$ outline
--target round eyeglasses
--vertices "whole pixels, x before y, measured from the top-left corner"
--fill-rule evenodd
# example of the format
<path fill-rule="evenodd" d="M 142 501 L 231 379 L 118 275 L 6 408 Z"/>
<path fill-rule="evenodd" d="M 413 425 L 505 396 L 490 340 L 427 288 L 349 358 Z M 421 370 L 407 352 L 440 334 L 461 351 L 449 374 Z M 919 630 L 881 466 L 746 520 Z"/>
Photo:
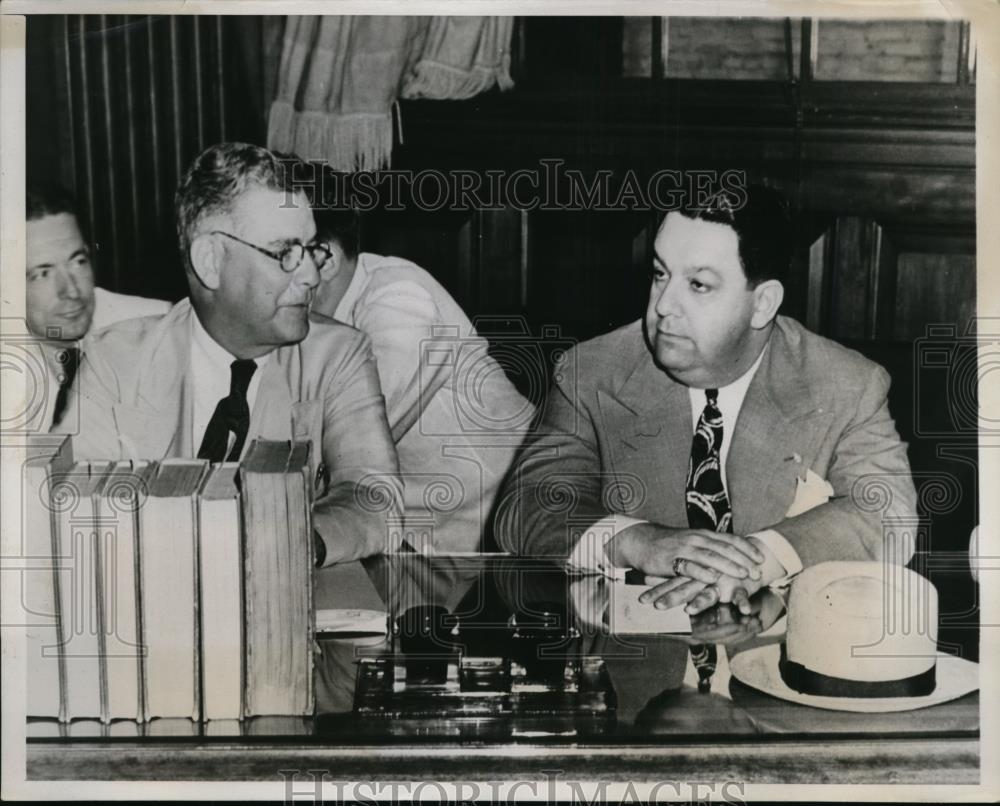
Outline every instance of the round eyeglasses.
<path fill-rule="evenodd" d="M 210 234 L 220 234 L 249 247 L 277 261 L 284 273 L 293 273 L 300 265 L 307 251 L 317 270 L 321 270 L 332 256 L 331 250 L 324 244 L 315 242 L 307 244 L 296 242 L 291 243 L 279 252 L 268 250 L 240 238 L 225 231 L 215 230 Z"/>

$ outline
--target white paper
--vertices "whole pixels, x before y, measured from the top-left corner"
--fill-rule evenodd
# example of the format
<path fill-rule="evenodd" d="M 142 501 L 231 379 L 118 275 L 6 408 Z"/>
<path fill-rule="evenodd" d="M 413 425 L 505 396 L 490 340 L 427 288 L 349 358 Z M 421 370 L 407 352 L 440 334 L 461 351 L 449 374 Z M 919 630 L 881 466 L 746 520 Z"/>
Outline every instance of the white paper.
<path fill-rule="evenodd" d="M 340 632 L 385 634 L 387 630 L 387 612 L 365 609 L 323 609 L 316 611 L 316 631 L 322 633 Z"/>
<path fill-rule="evenodd" d="M 685 611 L 683 605 L 664 610 L 655 608 L 653 603 L 639 603 L 639 596 L 651 586 L 646 584 L 635 585 L 622 582 L 614 582 L 609 585 L 609 594 L 611 598 L 611 618 L 610 625 L 612 632 L 617 634 L 662 633 L 691 633 L 690 617 Z"/>

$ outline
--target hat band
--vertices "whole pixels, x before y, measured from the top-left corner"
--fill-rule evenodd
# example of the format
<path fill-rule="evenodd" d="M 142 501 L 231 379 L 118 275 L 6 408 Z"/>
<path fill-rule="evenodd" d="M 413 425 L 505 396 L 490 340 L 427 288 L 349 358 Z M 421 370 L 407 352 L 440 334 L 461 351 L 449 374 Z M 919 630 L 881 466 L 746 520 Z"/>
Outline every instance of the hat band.
<path fill-rule="evenodd" d="M 781 643 L 779 669 L 782 680 L 791 688 L 800 693 L 819 696 L 846 698 L 870 698 L 919 697 L 931 694 L 936 686 L 936 664 L 918 675 L 897 680 L 879 681 L 856 681 L 830 676 L 808 669 L 801 664 L 788 660 L 786 653 L 786 645 Z"/>

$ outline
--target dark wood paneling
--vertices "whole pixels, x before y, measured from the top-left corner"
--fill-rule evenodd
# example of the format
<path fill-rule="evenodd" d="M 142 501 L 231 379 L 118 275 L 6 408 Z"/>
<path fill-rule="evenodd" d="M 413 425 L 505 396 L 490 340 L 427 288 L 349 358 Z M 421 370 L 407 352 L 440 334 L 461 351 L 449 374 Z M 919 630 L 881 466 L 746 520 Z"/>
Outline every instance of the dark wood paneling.
<path fill-rule="evenodd" d="M 835 338 L 856 337 L 868 338 L 872 337 L 876 268 L 879 263 L 879 250 L 881 243 L 881 232 L 873 221 L 851 216 L 837 219 L 827 242 L 826 294 L 829 299 L 827 325 L 828 332 Z"/>
<path fill-rule="evenodd" d="M 849 214 L 879 219 L 883 222 L 901 225 L 920 223 L 937 226 L 959 226 L 975 229 L 975 171 L 970 169 L 943 170 L 914 168 L 889 168 L 861 166 L 846 161 L 840 164 L 806 165 L 803 170 L 801 197 L 803 206 L 829 213 Z"/>
<path fill-rule="evenodd" d="M 415 262 L 430 273 L 449 290 L 462 307 L 469 311 L 475 310 L 474 285 L 476 281 L 470 257 L 473 251 L 471 240 L 473 236 L 472 212 L 425 211 L 373 211 L 362 216 L 360 247 L 364 251 L 401 257 Z"/>
<path fill-rule="evenodd" d="M 809 282 L 806 321 L 811 327 L 839 339 L 884 339 L 908 341 L 923 335 L 929 325 L 952 325 L 962 332 L 975 312 L 976 284 L 975 255 L 970 253 L 969 240 L 952 231 L 938 234 L 930 229 L 918 237 L 909 229 L 898 231 L 881 225 L 872 219 L 851 216 L 838 218 L 813 244 L 810 251 Z"/>
<path fill-rule="evenodd" d="M 648 244 L 646 230 L 650 223 L 649 217 L 641 213 L 617 213 L 536 211 L 530 214 L 531 273 L 529 291 L 529 319 L 538 324 L 559 325 L 563 334 L 582 339 L 602 333 L 641 317 L 645 308 L 650 279 L 649 255 L 637 266 L 635 244 L 637 238 Z"/>
<path fill-rule="evenodd" d="M 930 254 L 902 253 L 898 260 L 893 339 L 909 340 L 925 335 L 927 324 L 956 324 L 960 333 L 965 333 L 967 324 L 975 314 L 976 264 L 974 256 L 958 254 Z"/>
<path fill-rule="evenodd" d="M 477 242 L 479 273 L 478 314 L 509 314 L 520 310 L 526 297 L 527 243 L 526 213 L 512 208 L 505 208 L 500 210 L 485 210 L 480 213 Z"/>
<path fill-rule="evenodd" d="M 531 83 L 557 82 L 568 78 L 575 81 L 585 78 L 599 80 L 603 77 L 621 75 L 623 60 L 622 45 L 623 19 L 619 17 L 532 17 L 523 30 L 523 60 L 529 66 L 523 79 Z M 552 46 L 559 41 L 560 47 Z"/>
<path fill-rule="evenodd" d="M 910 129 L 922 130 L 951 129 L 972 130 L 975 124 L 975 86 L 940 83 L 912 83 L 898 84 L 882 82 L 842 81 L 813 81 L 802 91 L 803 121 L 807 126 L 841 128 L 858 124 L 869 127 L 903 130 Z"/>

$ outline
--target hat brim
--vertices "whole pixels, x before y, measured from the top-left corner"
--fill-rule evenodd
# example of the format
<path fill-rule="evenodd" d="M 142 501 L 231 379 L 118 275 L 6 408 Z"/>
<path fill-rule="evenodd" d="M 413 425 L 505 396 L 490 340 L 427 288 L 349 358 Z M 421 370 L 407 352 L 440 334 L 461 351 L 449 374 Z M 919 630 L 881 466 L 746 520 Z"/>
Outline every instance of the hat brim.
<path fill-rule="evenodd" d="M 877 713 L 920 709 L 959 698 L 979 688 L 979 664 L 941 652 L 937 653 L 936 686 L 931 694 L 920 697 L 846 698 L 805 694 L 790 688 L 781 677 L 779 670 L 780 644 L 775 643 L 740 652 L 729 660 L 731 674 L 742 683 L 764 693 L 789 701 L 828 710 Z"/>

